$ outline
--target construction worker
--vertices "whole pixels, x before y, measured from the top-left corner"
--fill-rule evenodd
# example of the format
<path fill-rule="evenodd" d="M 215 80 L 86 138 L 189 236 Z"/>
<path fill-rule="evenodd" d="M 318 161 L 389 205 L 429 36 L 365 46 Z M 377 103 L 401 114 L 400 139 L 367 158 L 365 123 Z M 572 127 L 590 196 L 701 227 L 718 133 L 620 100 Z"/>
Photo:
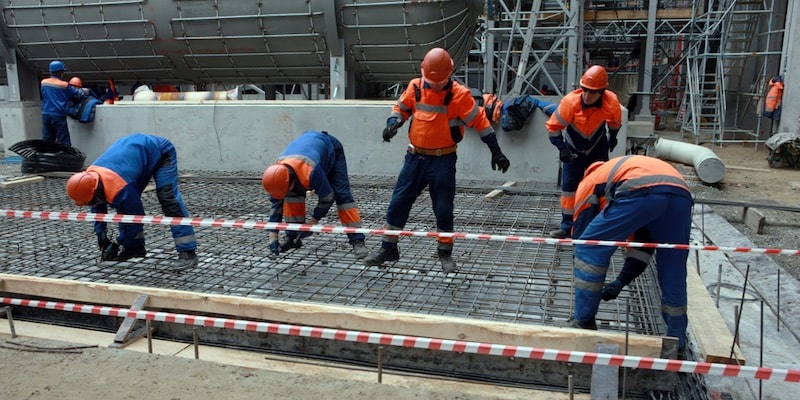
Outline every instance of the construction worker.
<path fill-rule="evenodd" d="M 435 48 L 428 51 L 421 63 L 422 77 L 412 79 L 390 113 L 383 134 L 383 140 L 389 142 L 397 133 L 399 127 L 413 116 L 408 135 L 410 143 L 387 210 L 386 219 L 386 229 L 401 230 L 407 222 L 413 203 L 428 185 L 439 232 L 454 232 L 454 202 L 456 187 L 456 146 L 464 137 L 464 125 L 475 129 L 491 151 L 491 167 L 505 173 L 511 164 L 501 150 L 495 134 L 483 108 L 478 106 L 472 97 L 469 89 L 451 79 L 454 68 L 453 60 L 447 51 L 441 48 Z M 366 258 L 363 262 L 370 267 L 399 259 L 398 236 L 384 235 L 380 249 Z M 437 252 L 443 271 L 447 273 L 457 271 L 457 264 L 452 260 L 453 238 L 439 237 Z"/>
<path fill-rule="evenodd" d="M 62 79 L 63 75 L 66 70 L 64 63 L 58 60 L 50 62 L 49 67 L 50 77 L 40 81 L 42 125 L 42 139 L 48 141 L 55 141 L 64 145 L 71 146 L 71 140 L 67 122 L 67 117 L 71 100 L 79 101 L 84 92 L 80 89 L 71 85 Z"/>
<path fill-rule="evenodd" d="M 573 237 L 582 240 L 624 241 L 633 235 L 658 243 L 689 244 L 691 225 L 692 197 L 686 181 L 676 169 L 666 162 L 656 158 L 638 155 L 630 155 L 592 163 L 577 188 Z M 574 317 L 565 325 L 585 329 L 597 329 L 595 320 L 609 263 L 616 247 L 575 243 L 574 251 Z M 678 338 L 680 350 L 686 348 L 687 310 L 686 265 L 689 250 L 681 249 L 659 248 L 655 252 L 658 281 L 662 299 L 662 314 L 667 326 L 667 335 Z M 650 258 L 640 253 L 638 267 L 643 269 Z M 627 263 L 629 274 L 634 266 Z"/>
<path fill-rule="evenodd" d="M 338 215 L 341 224 L 347 227 L 361 228 L 361 221 L 359 211 L 351 192 L 344 149 L 340 141 L 326 132 L 307 131 L 291 142 L 279 157 L 277 161 L 265 170 L 262 177 L 262 185 L 270 196 L 271 207 L 269 222 L 280 222 L 284 217 L 287 223 L 306 223 L 306 192 L 312 189 L 319 198 L 318 202 L 312 213 L 311 224 L 315 224 L 327 215 L 334 201 L 336 202 Z M 274 255 L 302 246 L 302 238 L 309 236 L 311 232 L 286 231 L 280 243 L 277 229 L 269 233 L 269 249 Z M 362 260 L 368 253 L 364 243 L 365 235 L 361 233 L 348 233 L 347 237 L 357 258 Z"/>
<path fill-rule="evenodd" d="M 607 89 L 608 77 L 604 67 L 596 65 L 587 69 L 580 80 L 580 87 L 564 96 L 546 124 L 550 142 L 559 149 L 559 159 L 562 164 L 561 189 L 561 201 L 562 216 L 559 228 L 550 232 L 550 236 L 556 238 L 565 238 L 569 236 L 572 226 L 572 212 L 575 201 L 575 191 L 586 169 L 592 162 L 609 160 L 609 153 L 617 146 L 617 135 L 622 123 L 621 105 L 615 93 Z M 562 135 L 562 130 L 566 130 L 566 135 Z"/>
<path fill-rule="evenodd" d="M 79 206 L 89 205 L 94 213 L 106 213 L 109 205 L 121 214 L 134 215 L 145 215 L 141 196 L 152 177 L 155 182 L 155 191 L 164 215 L 171 217 L 189 217 L 188 212 L 183 202 L 178 186 L 177 154 L 173 144 L 165 138 L 141 133 L 136 133 L 117 140 L 83 172 L 76 173 L 68 180 L 66 190 L 69 197 Z M 141 223 L 119 223 L 119 236 L 113 241 L 107 237 L 106 222 L 95 222 L 94 229 L 101 252 L 102 260 L 121 261 L 146 255 L 143 227 Z M 181 225 L 170 225 L 176 249 L 179 254 L 178 259 L 168 269 L 179 271 L 198 265 L 194 227 Z"/>
<path fill-rule="evenodd" d="M 784 88 L 783 80 L 781 74 L 770 79 L 769 84 L 770 88 L 765 101 L 764 116 L 776 120 L 780 120 L 782 101 L 782 95 Z"/>

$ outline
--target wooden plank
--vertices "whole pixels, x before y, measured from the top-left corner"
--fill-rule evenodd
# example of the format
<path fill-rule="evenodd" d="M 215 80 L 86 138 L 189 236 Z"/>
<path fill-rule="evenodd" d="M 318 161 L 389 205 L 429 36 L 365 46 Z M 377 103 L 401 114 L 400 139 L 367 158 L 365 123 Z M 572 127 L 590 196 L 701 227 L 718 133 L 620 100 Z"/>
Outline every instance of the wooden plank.
<path fill-rule="evenodd" d="M 630 20 L 647 20 L 648 10 L 603 10 L 591 11 L 584 11 L 584 21 L 607 21 Z M 660 9 L 656 11 L 656 19 L 692 19 L 692 8 L 672 8 L 670 9 Z"/>
<path fill-rule="evenodd" d="M 486 200 L 491 200 L 502 195 L 505 191 L 502 189 L 496 189 L 484 196 L 485 201 Z M 512 187 L 516 185 L 516 181 L 507 181 L 500 187 Z"/>
<path fill-rule="evenodd" d="M 114 339 L 114 344 L 111 346 L 123 347 L 130 341 L 139 338 L 135 335 L 131 335 L 135 325 L 138 320 L 130 317 L 126 317 L 120 327 Z M 148 299 L 148 295 L 138 295 L 134 302 L 129 308 L 131 310 L 137 311 L 143 308 Z"/>
<path fill-rule="evenodd" d="M 706 362 L 745 365 L 746 361 L 738 345 L 734 348 L 734 356 L 731 357 L 731 345 L 733 341 L 733 336 L 715 305 L 696 270 L 694 263 L 690 258 L 687 267 L 687 281 L 688 303 L 687 313 L 689 321 L 689 325 L 701 356 Z"/>
<path fill-rule="evenodd" d="M 149 296 L 148 309 L 208 315 L 225 315 L 241 319 L 259 320 L 301 325 L 415 336 L 578 351 L 593 352 L 597 343 L 617 344 L 621 347 L 626 345 L 625 333 L 609 331 L 596 331 L 527 324 L 519 324 L 445 316 L 436 316 L 394 311 L 384 311 L 364 308 L 258 299 L 125 285 L 80 282 L 47 278 L 0 274 L 2 281 L 1 291 L 11 295 L 57 299 L 61 301 L 126 307 L 141 293 Z M 663 341 L 673 339 L 635 334 L 629 336 L 628 350 L 630 355 L 646 357 L 661 357 Z"/>
<path fill-rule="evenodd" d="M 2 182 L 0 182 L 0 186 L 4 188 L 19 186 L 23 185 L 42 181 L 45 179 L 43 176 L 35 175 L 25 175 L 27 176 L 15 177 L 11 177 Z"/>

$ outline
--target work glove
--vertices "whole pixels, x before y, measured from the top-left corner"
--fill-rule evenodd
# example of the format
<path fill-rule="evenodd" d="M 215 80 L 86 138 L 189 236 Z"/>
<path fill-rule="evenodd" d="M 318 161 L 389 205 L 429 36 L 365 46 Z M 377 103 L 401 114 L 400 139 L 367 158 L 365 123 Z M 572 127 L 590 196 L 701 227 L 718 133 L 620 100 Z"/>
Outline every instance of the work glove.
<path fill-rule="evenodd" d="M 112 261 L 117 259 L 119 253 L 120 247 L 119 243 L 114 242 L 110 242 L 106 247 L 102 249 L 101 258 L 102 261 Z"/>
<path fill-rule="evenodd" d="M 609 135 L 609 152 L 613 152 L 614 148 L 617 146 L 618 142 L 618 140 L 616 134 L 612 135 Z"/>
<path fill-rule="evenodd" d="M 279 242 L 278 240 L 274 240 L 269 243 L 268 250 L 274 255 L 278 255 L 280 252 Z"/>
<path fill-rule="evenodd" d="M 564 163 L 568 163 L 572 162 L 576 157 L 577 159 L 577 155 L 573 153 L 567 148 L 564 148 L 559 150 L 559 157 L 560 161 Z"/>
<path fill-rule="evenodd" d="M 608 301 L 614 299 L 616 299 L 623 288 L 624 285 L 619 280 L 615 280 L 607 284 L 602 288 L 601 293 L 601 297 L 603 301 Z"/>
<path fill-rule="evenodd" d="M 506 156 L 499 149 L 492 152 L 492 158 L 491 160 L 492 170 L 500 170 L 503 174 L 507 171 L 510 166 L 510 162 Z"/>
<path fill-rule="evenodd" d="M 392 138 L 396 135 L 398 130 L 402 124 L 397 117 L 391 117 L 387 119 L 386 127 L 383 131 L 383 138 L 384 142 L 390 142 L 391 138 Z"/>
<path fill-rule="evenodd" d="M 101 251 L 103 251 L 112 243 L 110 239 L 108 238 L 106 230 L 102 232 L 97 234 L 97 240 L 98 246 Z"/>

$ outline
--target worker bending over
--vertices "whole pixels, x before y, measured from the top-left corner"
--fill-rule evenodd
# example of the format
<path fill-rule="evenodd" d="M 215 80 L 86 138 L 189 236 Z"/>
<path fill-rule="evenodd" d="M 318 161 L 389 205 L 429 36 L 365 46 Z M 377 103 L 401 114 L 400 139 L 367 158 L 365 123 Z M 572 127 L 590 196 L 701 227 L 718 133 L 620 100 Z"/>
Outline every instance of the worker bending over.
<path fill-rule="evenodd" d="M 669 164 L 656 158 L 637 155 L 631 155 L 591 164 L 577 189 L 573 238 L 583 240 L 624 241 L 637 233 L 641 236 L 645 230 L 653 242 L 688 245 L 690 236 L 691 223 L 692 197 L 686 182 L 679 172 Z M 575 243 L 574 251 L 575 302 L 573 319 L 567 325 L 585 329 L 597 329 L 595 320 L 608 267 L 616 247 Z M 679 338 L 679 350 L 685 349 L 687 322 L 686 310 L 687 306 L 686 267 L 688 250 L 660 248 L 655 252 L 658 281 L 662 294 L 662 314 L 667 326 L 667 336 Z"/>
<path fill-rule="evenodd" d="M 188 212 L 183 202 L 178 186 L 177 154 L 174 145 L 166 138 L 140 133 L 136 133 L 117 140 L 84 172 L 77 173 L 68 179 L 66 190 L 69 197 L 79 206 L 90 205 L 92 213 L 107 213 L 109 205 L 122 215 L 145 215 L 141 196 L 151 179 L 155 180 L 155 191 L 163 212 L 167 217 L 189 217 Z M 119 236 L 113 241 L 108 239 L 106 222 L 95 222 L 94 229 L 102 260 L 121 261 L 147 255 L 142 223 L 119 223 Z M 169 269 L 175 271 L 181 271 L 197 265 L 195 232 L 192 226 L 170 225 L 171 231 L 179 257 Z"/>
<path fill-rule="evenodd" d="M 343 226 L 360 229 L 361 225 L 359 210 L 351 192 L 344 149 L 339 140 L 326 132 L 307 131 L 290 143 L 280 156 L 277 161 L 265 170 L 262 177 L 262 185 L 270 196 L 271 208 L 268 222 L 280 222 L 285 218 L 288 223 L 304 224 L 306 220 L 306 191 L 313 190 L 319 198 L 318 202 L 312 213 L 311 224 L 315 224 L 327 215 L 334 201 L 336 202 L 339 220 Z M 269 232 L 269 249 L 274 255 L 302 246 L 302 238 L 310 236 L 312 232 L 286 231 L 280 243 L 277 229 Z M 347 237 L 357 258 L 364 258 L 368 252 L 365 246 L 363 233 L 348 233 Z"/>

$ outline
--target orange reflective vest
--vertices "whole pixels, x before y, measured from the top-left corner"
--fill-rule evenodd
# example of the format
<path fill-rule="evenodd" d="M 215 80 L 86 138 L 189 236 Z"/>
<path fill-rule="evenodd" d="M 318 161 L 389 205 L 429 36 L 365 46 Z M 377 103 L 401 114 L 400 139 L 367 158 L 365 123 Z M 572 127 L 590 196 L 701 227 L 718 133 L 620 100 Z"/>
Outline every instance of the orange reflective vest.
<path fill-rule="evenodd" d="M 436 92 L 425 85 L 423 78 L 415 78 L 410 81 L 408 86 L 393 107 L 390 117 L 396 117 L 402 120 L 407 120 L 413 116 L 408 133 L 410 143 L 418 148 L 427 149 L 440 149 L 454 146 L 463 139 L 464 127 L 468 126 L 476 130 L 482 138 L 494 132 L 483 107 L 478 106 L 471 94 L 470 90 L 457 82 L 453 81 L 440 92 Z"/>
<path fill-rule="evenodd" d="M 609 90 L 605 90 L 598 106 L 597 105 L 585 106 L 581 100 L 582 89 L 577 89 L 563 97 L 559 104 L 557 109 L 550 117 L 546 124 L 546 128 L 552 142 L 562 136 L 562 130 L 566 130 L 567 134 L 562 140 L 566 141 L 575 151 L 588 154 L 606 132 L 606 124 L 609 130 L 618 131 L 622 125 L 622 117 L 621 106 L 615 93 Z"/>
<path fill-rule="evenodd" d="M 765 102 L 765 113 L 772 113 L 781 107 L 782 97 L 782 93 L 784 89 L 784 85 L 781 81 L 775 83 L 774 78 L 769 81 L 770 89 L 766 97 Z"/>

